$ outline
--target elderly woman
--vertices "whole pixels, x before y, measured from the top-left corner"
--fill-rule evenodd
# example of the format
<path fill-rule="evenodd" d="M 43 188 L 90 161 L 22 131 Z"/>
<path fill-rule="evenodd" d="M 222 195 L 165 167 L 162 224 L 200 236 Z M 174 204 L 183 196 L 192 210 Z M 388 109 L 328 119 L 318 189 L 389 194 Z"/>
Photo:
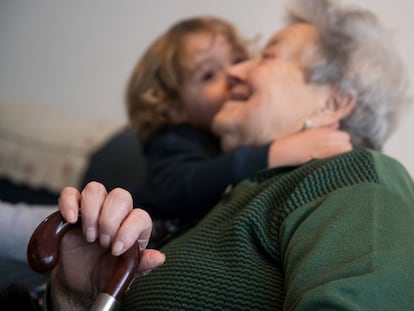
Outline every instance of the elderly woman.
<path fill-rule="evenodd" d="M 398 59 L 374 16 L 368 12 L 340 7 L 332 1 L 302 0 L 290 9 L 290 24 L 271 38 L 259 58 L 233 67 L 229 72 L 236 83 L 232 91 L 233 97 L 215 119 L 214 130 L 222 136 L 223 148 L 230 150 L 241 144 L 259 145 L 310 127 L 338 127 L 350 133 L 354 146 L 361 147 L 342 155 L 323 160 L 313 160 L 301 166 L 262 171 L 234 187 L 199 224 L 171 242 L 160 252 L 153 250 L 142 250 L 139 272 L 146 275 L 135 280 L 122 300 L 122 309 L 129 310 L 368 310 L 411 310 L 414 305 L 414 185 L 412 179 L 398 162 L 372 149 L 380 149 L 393 128 L 405 101 L 405 82 Z M 102 250 L 110 248 L 113 255 L 120 255 L 138 239 L 144 248 L 150 235 L 151 221 L 144 211 L 132 208 L 132 199 L 126 191 L 117 189 L 107 194 L 102 184 L 92 183 L 80 192 L 72 188 L 63 189 L 60 200 L 61 213 L 70 222 L 75 222 L 81 206 L 83 233 L 73 231 L 62 239 L 60 261 L 51 278 L 49 304 L 54 310 L 87 309 L 102 286 L 111 265 L 101 263 Z M 160 266 L 151 273 L 143 273 Z"/>

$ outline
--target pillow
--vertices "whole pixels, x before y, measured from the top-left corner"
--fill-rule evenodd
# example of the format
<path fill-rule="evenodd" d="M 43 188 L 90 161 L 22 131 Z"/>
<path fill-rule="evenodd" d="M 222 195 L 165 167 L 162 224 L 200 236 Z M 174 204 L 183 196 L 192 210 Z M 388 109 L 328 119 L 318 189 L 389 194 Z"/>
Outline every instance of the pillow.
<path fill-rule="evenodd" d="M 64 186 L 79 186 L 90 156 L 94 152 L 114 133 L 124 126 L 124 122 L 106 121 L 93 119 L 45 106 L 30 104 L 20 104 L 0 103 L 0 177 L 5 177 L 17 184 L 24 184 L 36 189 L 42 188 L 58 194 Z"/>

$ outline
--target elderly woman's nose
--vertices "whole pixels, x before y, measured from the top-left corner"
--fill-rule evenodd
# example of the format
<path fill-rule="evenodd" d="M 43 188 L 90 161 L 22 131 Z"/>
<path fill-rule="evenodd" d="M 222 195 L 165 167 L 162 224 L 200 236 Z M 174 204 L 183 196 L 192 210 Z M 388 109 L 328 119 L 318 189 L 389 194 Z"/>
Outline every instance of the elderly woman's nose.
<path fill-rule="evenodd" d="M 230 88 L 238 84 L 243 83 L 243 80 L 235 76 L 228 74 L 227 77 L 228 85 Z"/>
<path fill-rule="evenodd" d="M 246 80 L 248 70 L 254 62 L 254 60 L 249 60 L 230 66 L 227 71 L 229 77 L 233 77 L 237 79 L 237 82 L 244 81 Z"/>
<path fill-rule="evenodd" d="M 230 87 L 235 85 L 238 84 L 245 83 L 247 75 L 248 70 L 251 66 L 253 60 L 249 60 L 230 66 L 227 71 L 228 82 Z"/>

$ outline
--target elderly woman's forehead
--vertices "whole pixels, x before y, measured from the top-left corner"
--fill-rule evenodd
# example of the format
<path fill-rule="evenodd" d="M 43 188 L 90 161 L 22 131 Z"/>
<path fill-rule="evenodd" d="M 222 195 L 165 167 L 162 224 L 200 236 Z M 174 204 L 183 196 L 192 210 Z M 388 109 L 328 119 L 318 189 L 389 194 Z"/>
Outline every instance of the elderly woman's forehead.
<path fill-rule="evenodd" d="M 270 47 L 283 41 L 287 42 L 299 44 L 299 43 L 306 44 L 313 43 L 317 42 L 319 38 L 319 34 L 315 26 L 305 23 L 295 23 L 287 26 L 274 33 L 266 45 L 266 48 Z"/>

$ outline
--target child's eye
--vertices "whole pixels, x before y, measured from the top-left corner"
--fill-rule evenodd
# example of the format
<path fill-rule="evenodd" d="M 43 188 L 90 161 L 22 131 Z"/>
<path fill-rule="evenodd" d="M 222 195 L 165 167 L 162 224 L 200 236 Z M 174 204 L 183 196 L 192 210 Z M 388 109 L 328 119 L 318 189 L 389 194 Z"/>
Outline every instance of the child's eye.
<path fill-rule="evenodd" d="M 215 77 L 215 73 L 213 71 L 209 71 L 207 72 L 201 76 L 201 81 L 206 82 L 211 80 Z"/>

